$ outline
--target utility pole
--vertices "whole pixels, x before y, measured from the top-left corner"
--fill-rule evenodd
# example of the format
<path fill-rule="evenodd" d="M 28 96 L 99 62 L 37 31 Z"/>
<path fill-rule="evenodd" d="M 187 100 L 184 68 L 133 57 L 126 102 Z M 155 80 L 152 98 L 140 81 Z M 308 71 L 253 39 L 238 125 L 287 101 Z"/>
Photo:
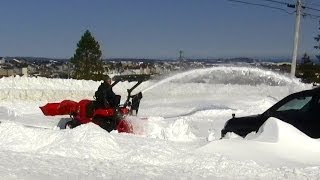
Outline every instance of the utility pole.
<path fill-rule="evenodd" d="M 290 4 L 276 0 L 265 0 L 263 1 L 268 1 L 274 3 L 280 4 L 282 5 L 286 5 L 287 7 L 296 9 L 296 21 L 295 28 L 294 43 L 292 56 L 291 71 L 291 77 L 295 77 L 298 52 L 299 40 L 300 26 L 301 20 L 301 16 L 309 16 L 319 18 L 320 16 L 320 15 L 308 13 L 302 13 L 303 9 L 309 9 L 313 11 L 320 11 L 320 9 L 315 9 L 317 8 L 310 7 L 303 5 L 306 0 L 297 0 L 295 4 Z M 265 4 L 255 3 L 239 0 L 226 0 L 229 1 L 236 2 L 245 4 L 249 5 L 253 5 L 263 7 L 274 9 L 282 10 L 290 14 L 292 14 L 284 9 L 281 8 L 276 6 L 270 6 Z M 320 35 L 314 39 L 318 42 L 320 41 Z M 320 45 L 314 47 L 320 49 Z M 320 55 L 316 58 L 320 59 Z"/>
<path fill-rule="evenodd" d="M 294 45 L 292 58 L 291 69 L 291 77 L 295 77 L 296 67 L 297 58 L 298 52 L 299 36 L 300 30 L 300 26 L 302 11 L 302 4 L 301 0 L 297 0 L 296 9 L 296 19 L 295 30 Z"/>
<path fill-rule="evenodd" d="M 183 52 L 181 49 L 179 52 L 179 60 L 180 62 L 184 61 Z"/>

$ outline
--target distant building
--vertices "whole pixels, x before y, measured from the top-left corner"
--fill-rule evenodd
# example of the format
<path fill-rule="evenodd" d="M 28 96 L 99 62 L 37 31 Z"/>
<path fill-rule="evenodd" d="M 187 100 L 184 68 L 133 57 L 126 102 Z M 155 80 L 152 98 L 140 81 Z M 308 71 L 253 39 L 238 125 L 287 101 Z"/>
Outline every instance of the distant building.
<path fill-rule="evenodd" d="M 135 72 L 130 69 L 126 68 L 123 72 L 121 72 L 122 75 L 126 75 L 135 74 Z"/>
<path fill-rule="evenodd" d="M 151 74 L 151 70 L 148 65 L 144 70 L 144 74 Z"/>
<path fill-rule="evenodd" d="M 302 58 L 302 60 L 301 58 L 302 64 L 313 64 L 313 63 L 310 58 L 310 56 L 309 56 L 305 53 Z"/>
<path fill-rule="evenodd" d="M 20 68 L 14 68 L 14 71 L 15 75 L 26 76 L 28 76 L 28 68 L 27 67 L 24 67 Z"/>
<path fill-rule="evenodd" d="M 4 77 L 5 75 L 5 77 L 12 76 L 16 75 L 14 69 L 10 68 L 0 68 L 0 77 Z"/>
<path fill-rule="evenodd" d="M 4 57 L 0 57 L 0 64 L 4 64 L 5 62 L 5 58 Z"/>
<path fill-rule="evenodd" d="M 5 75 L 5 77 L 18 75 L 21 76 L 28 76 L 28 69 L 27 67 L 23 67 L 21 68 L 0 68 L 0 77 L 4 77 Z"/>

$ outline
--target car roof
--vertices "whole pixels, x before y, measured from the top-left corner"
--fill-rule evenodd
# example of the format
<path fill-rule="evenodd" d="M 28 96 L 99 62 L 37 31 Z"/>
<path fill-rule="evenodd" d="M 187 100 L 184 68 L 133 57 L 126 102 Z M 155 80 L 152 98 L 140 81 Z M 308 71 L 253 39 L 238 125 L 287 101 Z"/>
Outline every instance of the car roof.
<path fill-rule="evenodd" d="M 317 87 L 313 87 L 313 88 L 309 90 L 305 90 L 307 91 L 311 91 L 312 93 L 316 93 L 316 94 L 320 93 L 320 86 L 315 86 Z"/>
<path fill-rule="evenodd" d="M 282 105 L 282 104 L 290 99 L 297 97 L 306 96 L 314 96 L 319 97 L 320 95 L 320 86 L 316 86 L 318 87 L 315 87 L 311 89 L 301 91 L 294 93 L 291 94 L 282 99 L 272 106 L 266 111 L 265 112 L 275 109 Z"/>
<path fill-rule="evenodd" d="M 320 93 L 320 86 L 315 86 L 317 87 L 314 87 L 311 89 L 301 91 L 294 93 L 290 94 L 292 95 L 297 94 L 316 94 Z"/>

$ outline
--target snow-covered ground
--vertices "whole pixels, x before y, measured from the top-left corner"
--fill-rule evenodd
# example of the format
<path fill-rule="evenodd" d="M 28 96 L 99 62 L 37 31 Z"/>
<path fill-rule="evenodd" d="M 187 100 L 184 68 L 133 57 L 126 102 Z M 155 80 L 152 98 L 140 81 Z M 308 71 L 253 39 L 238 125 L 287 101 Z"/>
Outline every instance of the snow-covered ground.
<path fill-rule="evenodd" d="M 0 79 L 0 154 L 0 179 L 146 179 L 320 179 L 320 139 L 312 139 L 300 132 L 292 126 L 274 118 L 270 118 L 260 129 L 258 133 L 249 135 L 244 139 L 232 134 L 227 139 L 220 139 L 220 132 L 224 124 L 234 112 L 237 116 L 251 115 L 263 112 L 279 100 L 291 93 L 305 89 L 310 89 L 312 85 L 300 83 L 297 79 L 291 79 L 287 76 L 256 68 L 223 66 L 195 70 L 169 75 L 161 80 L 151 80 L 143 83 L 136 89 L 143 92 L 143 98 L 141 102 L 138 117 L 129 117 L 135 128 L 136 134 L 119 134 L 115 132 L 108 133 L 94 124 L 82 125 L 74 129 L 60 129 L 56 127 L 62 117 L 47 117 L 42 114 L 39 107 L 49 102 L 58 102 L 65 99 L 77 100 L 86 99 L 91 99 L 100 82 L 56 79 L 17 77 L 10 77 Z M 134 83 L 122 82 L 114 87 L 114 91 L 125 99 L 127 88 L 131 87 Z"/>

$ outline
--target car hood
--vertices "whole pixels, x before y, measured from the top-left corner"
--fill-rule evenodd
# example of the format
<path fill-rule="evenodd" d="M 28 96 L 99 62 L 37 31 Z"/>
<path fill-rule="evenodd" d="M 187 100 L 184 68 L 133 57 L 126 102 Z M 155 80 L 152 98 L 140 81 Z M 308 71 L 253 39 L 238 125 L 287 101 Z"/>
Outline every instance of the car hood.
<path fill-rule="evenodd" d="M 264 119 L 262 114 L 256 114 L 258 115 L 253 115 L 241 117 L 235 117 L 228 120 L 225 125 L 225 128 L 229 126 L 235 126 L 239 128 L 249 126 L 261 126 L 259 125 L 263 124 L 265 117 Z"/>

